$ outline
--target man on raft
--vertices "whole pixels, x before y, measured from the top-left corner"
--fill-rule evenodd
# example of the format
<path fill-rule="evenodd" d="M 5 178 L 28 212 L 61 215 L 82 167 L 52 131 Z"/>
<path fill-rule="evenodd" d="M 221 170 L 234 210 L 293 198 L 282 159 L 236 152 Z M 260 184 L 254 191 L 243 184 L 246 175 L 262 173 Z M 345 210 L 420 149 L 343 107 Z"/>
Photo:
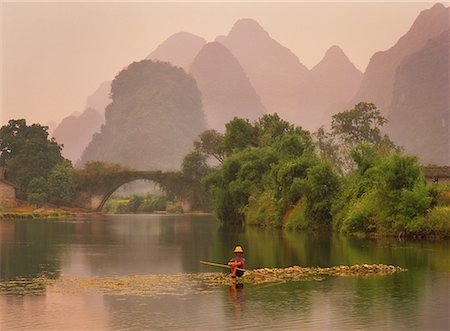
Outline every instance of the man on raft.
<path fill-rule="evenodd" d="M 238 270 L 241 269 L 245 269 L 245 258 L 242 256 L 244 252 L 241 246 L 237 245 L 234 250 L 235 256 L 235 257 L 231 259 L 228 263 L 228 266 L 230 266 L 230 275 L 232 278 L 241 277 L 243 276 L 244 272 L 243 270 Z"/>

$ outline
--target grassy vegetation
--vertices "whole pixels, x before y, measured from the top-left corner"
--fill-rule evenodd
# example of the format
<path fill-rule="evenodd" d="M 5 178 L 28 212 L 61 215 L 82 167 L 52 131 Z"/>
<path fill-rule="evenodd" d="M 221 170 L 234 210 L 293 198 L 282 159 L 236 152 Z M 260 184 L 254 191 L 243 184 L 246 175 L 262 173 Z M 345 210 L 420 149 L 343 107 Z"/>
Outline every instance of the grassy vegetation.
<path fill-rule="evenodd" d="M 166 196 L 147 194 L 149 195 L 133 195 L 130 197 L 126 197 L 114 196 L 107 201 L 103 209 L 103 212 L 113 214 L 145 213 L 163 212 L 172 213 L 182 213 L 183 211 L 180 203 L 172 198 Z"/>
<path fill-rule="evenodd" d="M 299 200 L 299 201 L 286 215 L 284 220 L 285 222 L 285 227 L 289 229 L 304 230 L 308 229 L 308 225 L 305 214 L 307 205 L 306 197 Z"/>
<path fill-rule="evenodd" d="M 63 218 L 72 216 L 76 215 L 72 212 L 66 211 L 58 209 L 52 210 L 45 210 L 23 211 L 0 211 L 0 220 L 15 219 L 32 219 L 53 218 Z"/>

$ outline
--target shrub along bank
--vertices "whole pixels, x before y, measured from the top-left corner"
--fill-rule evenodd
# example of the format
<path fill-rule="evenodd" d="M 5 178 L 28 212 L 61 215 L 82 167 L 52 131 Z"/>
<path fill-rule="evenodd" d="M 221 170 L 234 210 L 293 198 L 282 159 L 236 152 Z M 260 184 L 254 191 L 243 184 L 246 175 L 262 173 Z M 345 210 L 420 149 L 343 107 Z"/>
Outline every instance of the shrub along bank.
<path fill-rule="evenodd" d="M 133 195 L 130 197 L 113 197 L 108 200 L 103 208 L 103 212 L 113 214 L 145 213 L 151 213 L 164 211 L 170 213 L 182 213 L 183 211 L 180 203 L 172 198 L 166 196 L 154 195 Z"/>
<path fill-rule="evenodd" d="M 380 129 L 385 122 L 374 105 L 361 103 L 353 109 L 333 116 L 332 129 L 328 134 L 322 129 L 313 135 L 280 119 L 277 115 L 265 115 L 254 123 L 237 118 L 228 123 L 224 134 L 207 132 L 200 136 L 201 141 L 196 143 L 196 149 L 219 160 L 219 165 L 203 179 L 203 183 L 212 194 L 214 209 L 222 223 L 248 224 L 271 227 L 283 227 L 307 230 L 331 230 L 347 233 L 361 233 L 381 235 L 428 236 L 450 237 L 450 206 L 443 186 L 427 184 L 417 158 L 403 153 L 386 136 L 382 136 Z M 214 137 L 214 145 L 210 140 Z"/>

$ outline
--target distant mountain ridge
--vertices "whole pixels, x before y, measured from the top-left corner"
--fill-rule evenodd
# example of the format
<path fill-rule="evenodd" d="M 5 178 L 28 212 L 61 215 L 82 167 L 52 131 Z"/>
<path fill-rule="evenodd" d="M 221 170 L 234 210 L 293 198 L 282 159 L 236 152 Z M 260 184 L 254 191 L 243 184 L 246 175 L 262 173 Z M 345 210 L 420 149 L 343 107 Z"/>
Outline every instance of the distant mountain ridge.
<path fill-rule="evenodd" d="M 146 59 L 163 61 L 168 62 L 175 66 L 181 66 L 187 73 L 194 59 L 203 46 L 206 44 L 206 40 L 193 34 L 185 32 L 180 32 L 172 35 L 162 43 L 152 52 L 148 55 Z"/>
<path fill-rule="evenodd" d="M 436 38 L 431 40 L 420 50 L 406 57 L 400 64 L 396 72 L 392 103 L 390 107 L 388 128 L 390 137 L 398 144 L 404 146 L 407 152 L 419 155 L 422 163 L 450 164 L 450 89 L 449 85 L 450 69 L 450 42 L 450 29 Z"/>
<path fill-rule="evenodd" d="M 322 59 L 309 71 L 294 53 L 274 39 L 254 19 L 241 19 L 236 22 L 227 35 L 216 36 L 215 42 L 208 43 L 201 37 L 185 32 L 177 33 L 169 37 L 150 54 L 148 58 L 169 63 L 182 68 L 193 76 L 200 90 L 207 123 L 204 127 L 220 129 L 233 116 L 246 117 L 252 120 L 264 113 L 277 112 L 282 118 L 311 130 L 329 124 L 333 114 L 350 108 L 359 101 L 374 102 L 390 122 L 388 130 L 396 143 L 404 145 L 407 151 L 420 154 L 424 162 L 450 162 L 445 155 L 450 155 L 437 148 L 426 148 L 427 144 L 439 145 L 436 141 L 443 140 L 442 146 L 450 145 L 450 133 L 446 132 L 446 115 L 450 117 L 450 108 L 446 108 L 445 94 L 442 89 L 450 86 L 436 70 L 445 70 L 445 54 L 441 47 L 443 42 L 440 38 L 444 32 L 449 30 L 450 9 L 441 4 L 436 4 L 429 9 L 422 11 L 409 29 L 390 49 L 374 53 L 364 74 L 358 70 L 340 47 L 334 46 L 329 48 Z M 104 87 L 99 89 L 88 104 L 103 100 L 109 95 Z M 185 118 L 180 125 L 191 125 L 190 119 Z M 428 136 L 421 143 L 417 138 L 422 135 Z M 433 132 L 426 132 L 428 125 Z M 429 72 L 435 72 L 434 76 L 429 76 Z M 420 78 L 428 77 L 430 82 Z"/>
<path fill-rule="evenodd" d="M 63 156 L 69 159 L 75 164 L 79 159 L 82 153 L 91 140 L 94 133 L 99 132 L 102 124 L 104 123 L 104 114 L 106 106 L 111 102 L 110 96 L 111 81 L 105 81 L 89 96 L 86 99 L 86 105 L 83 113 L 72 114 L 64 118 L 56 127 L 52 132 L 52 136 L 56 138 L 58 142 L 64 145 L 62 152 Z"/>
<path fill-rule="evenodd" d="M 306 78 L 308 74 L 308 69 L 300 62 L 298 58 L 293 52 L 276 41 L 254 19 L 239 19 L 234 25 L 227 36 L 221 36 L 215 39 L 225 45 L 238 60 L 248 77 L 250 81 L 268 112 L 277 112 L 284 118 L 293 122 L 297 122 L 298 118 L 299 105 L 298 94 L 302 83 Z"/>
<path fill-rule="evenodd" d="M 91 140 L 94 133 L 100 131 L 100 128 L 104 121 L 104 115 L 97 110 L 92 108 L 87 108 L 83 113 L 77 116 L 73 115 L 64 118 L 53 132 L 52 135 L 59 143 L 64 145 L 62 152 L 63 156 L 68 159 L 74 164 L 78 161 L 83 151 Z"/>
<path fill-rule="evenodd" d="M 302 125 L 311 130 L 315 130 L 322 125 L 329 123 L 332 115 L 337 112 L 343 110 L 341 107 L 353 97 L 360 85 L 363 75 L 354 65 L 339 46 L 334 45 L 328 49 L 320 62 L 310 70 L 306 80 L 302 86 L 299 97 L 301 104 L 301 109 L 300 113 Z"/>
<path fill-rule="evenodd" d="M 242 117 L 247 118 L 252 121 L 257 119 L 266 111 L 244 71 L 238 61 L 225 46 L 217 42 L 213 42 L 205 45 L 199 52 L 191 66 L 190 73 L 195 79 L 202 94 L 203 105 L 208 127 L 224 132 L 225 124 L 235 117 Z"/>
<path fill-rule="evenodd" d="M 86 98 L 86 104 L 85 109 L 92 108 L 97 110 L 102 114 L 104 114 L 105 109 L 107 105 L 111 102 L 110 96 L 111 86 L 111 81 L 106 81 L 102 83 L 101 83 L 97 89 L 90 95 Z"/>
<path fill-rule="evenodd" d="M 407 33 L 400 38 L 396 44 L 387 50 L 375 53 L 372 57 L 368 65 L 359 89 L 351 103 L 354 104 L 360 101 L 374 102 L 381 110 L 386 115 L 392 100 L 395 76 L 396 70 L 402 60 L 407 56 L 420 50 L 427 43 L 429 39 L 434 39 L 449 28 L 450 20 L 450 8 L 446 8 L 443 4 L 437 3 L 431 8 L 421 12 Z"/>
<path fill-rule="evenodd" d="M 448 127 L 450 112 L 449 100 L 450 90 L 448 76 L 449 64 L 448 32 L 450 28 L 450 8 L 438 3 L 420 13 L 407 33 L 400 38 L 396 44 L 386 51 L 376 53 L 371 59 L 364 75 L 360 88 L 350 104 L 360 101 L 366 101 L 375 103 L 389 121 L 387 128 L 389 134 L 394 142 L 404 147 L 407 152 L 419 155 L 422 163 L 433 163 L 450 165 L 450 133 Z"/>

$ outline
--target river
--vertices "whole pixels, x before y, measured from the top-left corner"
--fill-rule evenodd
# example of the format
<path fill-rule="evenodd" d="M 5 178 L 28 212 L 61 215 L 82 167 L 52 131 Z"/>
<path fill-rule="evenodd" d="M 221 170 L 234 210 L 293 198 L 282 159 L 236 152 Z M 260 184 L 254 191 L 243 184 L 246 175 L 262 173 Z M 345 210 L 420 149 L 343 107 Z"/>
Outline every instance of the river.
<path fill-rule="evenodd" d="M 335 235 L 317 235 L 258 228 L 224 229 L 212 216 L 128 215 L 108 215 L 85 219 L 31 220 L 0 221 L 0 330 L 209 330 L 213 329 L 260 330 L 349 330 L 353 329 L 376 330 L 449 330 L 450 266 L 449 241 L 400 241 L 396 239 L 374 239 L 352 238 Z M 236 244 L 241 244 L 245 248 L 246 268 L 301 266 L 325 266 L 379 263 L 398 265 L 409 271 L 388 276 L 354 277 L 329 277 L 292 282 L 251 285 L 236 288 L 224 285 L 206 286 L 196 283 L 173 285 L 174 275 L 213 272 L 222 272 L 218 268 L 201 265 L 200 260 L 223 263 L 229 259 Z M 76 287 L 69 290 L 62 286 L 64 280 L 121 279 L 136 275 L 151 277 L 161 275 L 159 283 L 146 282 L 147 292 L 134 291 L 118 293 L 96 291 L 90 292 Z M 43 278 L 54 280 L 53 284 L 42 285 L 35 291 L 22 291 L 21 284 Z"/>

